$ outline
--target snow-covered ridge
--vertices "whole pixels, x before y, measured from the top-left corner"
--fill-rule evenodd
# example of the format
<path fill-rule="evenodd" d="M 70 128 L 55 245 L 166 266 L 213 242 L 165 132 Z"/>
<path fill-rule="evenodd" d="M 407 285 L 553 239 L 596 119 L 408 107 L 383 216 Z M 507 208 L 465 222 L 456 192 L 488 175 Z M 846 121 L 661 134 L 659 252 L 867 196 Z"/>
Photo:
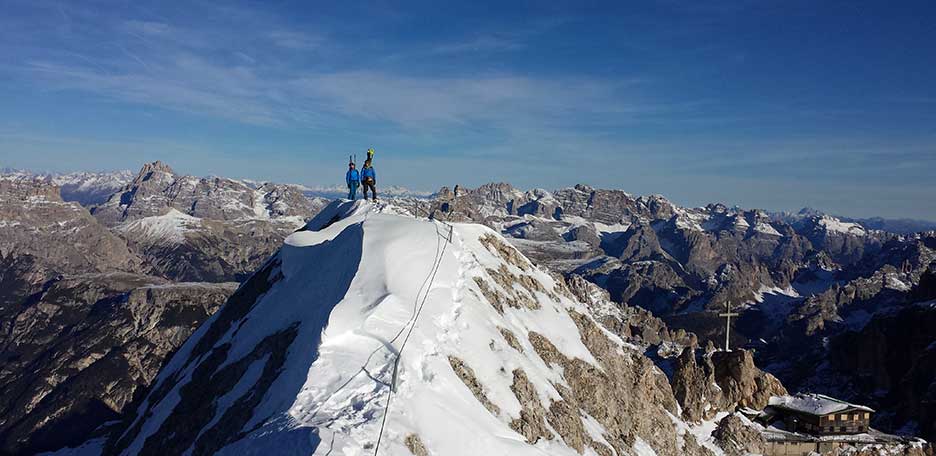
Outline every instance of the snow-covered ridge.
<path fill-rule="evenodd" d="M 562 283 L 537 268 L 490 228 L 472 224 L 451 225 L 396 215 L 395 208 L 359 202 L 333 202 L 302 230 L 288 237 L 282 250 L 240 288 L 233 298 L 192 336 L 167 365 L 116 448 L 126 455 L 159 450 L 172 453 L 203 452 L 222 454 L 285 454 L 404 455 L 408 454 L 479 455 L 676 454 L 677 426 L 668 418 L 677 412 L 675 403 L 640 390 L 647 388 L 670 392 L 665 376 L 649 360 L 595 323 L 586 304 L 576 301 Z M 613 418 L 614 412 L 634 415 L 634 421 Z M 597 388 L 604 399 L 591 405 Z M 576 375 L 597 376 L 587 381 Z M 636 436 L 627 444 L 624 434 Z"/>

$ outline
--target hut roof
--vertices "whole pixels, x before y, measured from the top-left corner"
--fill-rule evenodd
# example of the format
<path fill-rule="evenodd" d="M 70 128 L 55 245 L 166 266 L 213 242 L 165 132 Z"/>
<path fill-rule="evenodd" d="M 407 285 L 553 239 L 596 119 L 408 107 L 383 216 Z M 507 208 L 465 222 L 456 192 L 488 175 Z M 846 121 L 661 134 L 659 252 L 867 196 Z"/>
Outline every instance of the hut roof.
<path fill-rule="evenodd" d="M 874 410 L 868 407 L 851 403 L 820 394 L 802 394 L 783 396 L 774 396 L 769 399 L 768 405 L 773 407 L 820 416 L 855 410 L 869 412 L 874 412 Z"/>

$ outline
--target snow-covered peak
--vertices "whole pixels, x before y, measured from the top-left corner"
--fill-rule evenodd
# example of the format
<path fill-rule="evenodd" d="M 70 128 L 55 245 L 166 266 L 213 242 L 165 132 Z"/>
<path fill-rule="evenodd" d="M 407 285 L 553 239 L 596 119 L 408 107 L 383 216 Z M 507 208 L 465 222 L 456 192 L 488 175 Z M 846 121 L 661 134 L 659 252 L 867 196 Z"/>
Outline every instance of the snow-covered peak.
<path fill-rule="evenodd" d="M 240 454 L 447 455 L 508 454 L 512 455 L 645 454 L 683 454 L 673 447 L 691 437 L 669 418 L 678 412 L 664 374 L 639 352 L 596 324 L 587 305 L 576 300 L 563 283 L 537 268 L 495 232 L 478 224 L 447 224 L 397 215 L 394 207 L 342 201 L 329 205 L 302 230 L 288 237 L 281 251 L 239 289 L 229 302 L 192 336 L 163 370 L 132 424 L 113 449 L 126 455 L 144 452 Z"/>

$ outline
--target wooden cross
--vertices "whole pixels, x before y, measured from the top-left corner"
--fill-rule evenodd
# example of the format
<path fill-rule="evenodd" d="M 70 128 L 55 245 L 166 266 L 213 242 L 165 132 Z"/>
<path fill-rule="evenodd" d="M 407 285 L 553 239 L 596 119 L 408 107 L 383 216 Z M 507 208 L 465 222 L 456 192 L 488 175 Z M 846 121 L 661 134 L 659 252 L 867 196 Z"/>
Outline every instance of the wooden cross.
<path fill-rule="evenodd" d="M 725 347 L 725 351 L 730 351 L 729 343 L 730 337 L 730 320 L 732 316 L 738 316 L 739 314 L 731 312 L 731 305 L 729 299 L 726 303 L 726 312 L 718 315 L 721 317 L 726 317 L 726 332 Z"/>

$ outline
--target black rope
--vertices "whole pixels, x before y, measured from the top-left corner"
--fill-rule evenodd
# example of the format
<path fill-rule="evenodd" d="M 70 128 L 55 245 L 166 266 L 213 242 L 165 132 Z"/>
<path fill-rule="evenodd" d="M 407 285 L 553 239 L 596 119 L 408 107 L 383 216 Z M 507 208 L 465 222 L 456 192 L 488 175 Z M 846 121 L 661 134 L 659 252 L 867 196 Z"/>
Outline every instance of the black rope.
<path fill-rule="evenodd" d="M 375 354 L 388 346 L 392 347 L 392 344 L 402 335 L 406 328 L 413 320 L 417 311 L 419 300 L 419 296 L 425 288 L 433 274 L 431 268 L 429 273 L 417 292 L 410 319 L 387 344 L 383 344 L 371 352 L 365 362 L 357 372 L 351 376 L 328 397 L 333 397 L 349 385 L 357 376 L 363 372 L 367 372 L 369 377 L 382 384 L 387 384 L 376 379 L 368 372 L 367 367 Z M 445 253 L 442 247 L 440 237 L 437 230 L 437 242 L 433 269 L 435 264 L 441 260 L 440 249 L 442 248 L 441 255 Z M 309 419 L 315 418 L 321 409 L 320 406 Z M 329 422 L 325 421 L 321 423 L 310 423 L 315 426 Z M 328 401 L 327 398 L 323 403 Z"/>
<path fill-rule="evenodd" d="M 434 282 L 437 273 L 442 262 L 447 245 L 451 242 L 453 227 L 449 225 L 449 235 L 446 242 L 443 245 L 441 253 L 434 265 L 429 282 L 429 287 L 420 303 L 408 332 L 401 345 L 400 349 L 397 353 L 394 363 L 394 373 L 396 373 L 399 363 L 406 345 L 415 327 L 419 317 L 431 291 L 431 287 Z M 395 374 L 394 379 L 387 397 L 385 408 L 377 441 L 375 445 L 374 456 L 378 455 L 383 433 L 385 429 L 395 385 Z M 438 225 L 435 225 L 436 228 L 437 240 L 442 237 L 438 230 Z"/>
<path fill-rule="evenodd" d="M 442 222 L 449 227 L 449 238 L 443 237 L 439 231 L 438 225 L 434 225 L 437 236 L 436 250 L 434 256 L 433 266 L 421 285 L 414 300 L 413 310 L 409 320 L 387 344 L 382 345 L 371 352 L 365 362 L 357 372 L 351 376 L 323 402 L 323 404 L 343 390 L 362 372 L 367 373 L 368 377 L 379 384 L 388 385 L 378 379 L 368 371 L 367 367 L 374 355 L 384 348 L 391 347 L 406 330 L 407 326 L 411 327 L 395 358 L 394 365 L 394 374 L 391 380 L 395 380 L 395 374 L 403 348 L 408 340 L 417 319 L 428 296 L 429 291 L 443 259 L 447 244 L 451 242 L 452 231 L 453 227 L 449 224 Z M 389 400 L 393 390 L 393 382 L 391 382 L 388 397 L 377 443 L 375 447 L 375 455 L 379 445 L 385 424 L 390 403 Z M 319 427 L 327 423 L 334 422 L 334 418 L 317 423 L 310 423 L 314 426 Z M 309 419 L 315 418 L 321 410 L 321 405 Z M 419 296 L 425 289 L 426 293 L 420 304 Z M 367 211 L 364 218 L 365 223 L 371 212 Z"/>

